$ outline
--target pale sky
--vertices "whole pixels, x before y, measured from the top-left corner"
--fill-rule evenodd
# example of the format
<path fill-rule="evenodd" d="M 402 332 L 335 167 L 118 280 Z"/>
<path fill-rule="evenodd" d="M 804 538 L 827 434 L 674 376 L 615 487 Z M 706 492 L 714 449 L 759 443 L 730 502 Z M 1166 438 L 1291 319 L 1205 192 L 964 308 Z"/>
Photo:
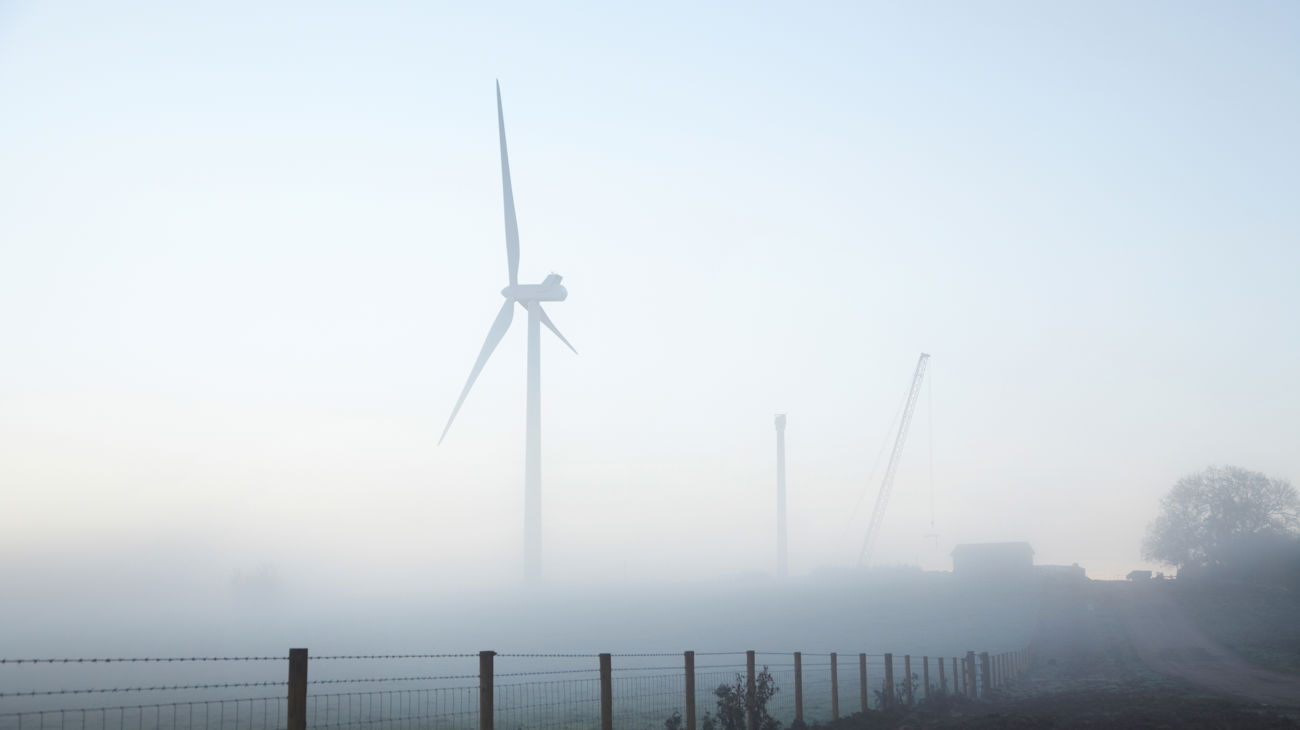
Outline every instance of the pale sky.
<path fill-rule="evenodd" d="M 796 574 L 855 561 L 885 464 L 876 462 L 921 350 L 933 357 L 875 559 L 945 570 L 956 542 L 1029 540 L 1040 563 L 1078 563 L 1100 578 L 1140 567 L 1140 541 L 1163 493 L 1182 475 L 1222 463 L 1300 481 L 1300 292 L 1300 75 L 1300 6 L 1290 2 L 999 3 L 683 4 L 451 7 L 426 4 L 0 2 L 0 563 L 8 576 L 94 569 L 101 579 L 144 580 L 155 568 L 216 585 L 266 562 L 287 575 L 511 584 L 522 571 L 525 331 L 522 314 L 484 371 L 442 446 L 434 446 L 495 314 L 506 275 L 493 81 L 501 80 L 522 243 L 521 281 L 561 273 L 570 298 L 547 309 L 579 354 L 542 335 L 544 568 L 555 581 L 702 579 L 775 569 L 775 412 L 788 412 L 790 564 Z"/>

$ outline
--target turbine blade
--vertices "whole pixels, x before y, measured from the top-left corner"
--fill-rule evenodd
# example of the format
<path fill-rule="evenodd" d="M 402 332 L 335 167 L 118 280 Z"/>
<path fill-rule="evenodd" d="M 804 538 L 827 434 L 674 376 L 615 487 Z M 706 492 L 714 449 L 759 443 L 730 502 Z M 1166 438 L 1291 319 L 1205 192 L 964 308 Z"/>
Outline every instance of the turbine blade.
<path fill-rule="evenodd" d="M 519 236 L 509 166 L 503 111 L 499 81 L 497 81 L 496 89 L 497 99 L 502 176 L 509 282 L 513 286 L 518 284 L 519 249 Z"/>
<path fill-rule="evenodd" d="M 577 354 L 576 350 L 560 332 L 552 322 L 540 305 L 537 305 L 540 321 L 549 329 L 572 351 Z"/>
<path fill-rule="evenodd" d="M 510 326 L 513 316 L 514 299 L 508 298 L 502 307 L 493 323 L 467 381 L 455 405 L 438 443 L 441 444 L 464 401 L 486 362 Z"/>

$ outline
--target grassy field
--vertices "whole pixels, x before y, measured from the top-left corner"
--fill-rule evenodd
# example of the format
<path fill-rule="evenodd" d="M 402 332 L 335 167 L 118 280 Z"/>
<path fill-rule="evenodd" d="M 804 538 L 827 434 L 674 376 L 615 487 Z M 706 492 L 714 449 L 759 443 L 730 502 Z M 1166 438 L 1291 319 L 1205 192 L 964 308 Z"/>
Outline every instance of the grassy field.
<path fill-rule="evenodd" d="M 1095 728 L 1099 727 L 1146 728 L 1300 728 L 1300 708 L 1273 708 L 1213 695 L 1148 669 L 1131 649 L 1112 598 L 1115 592 L 1095 583 L 1061 587 L 1044 594 L 1034 643 L 1036 656 L 1028 671 L 995 693 L 991 701 L 957 701 L 939 711 L 922 706 L 908 712 L 855 715 L 822 727 L 831 730 L 874 730 L 884 728 Z M 1184 598 L 1198 607 L 1206 621 L 1230 619 L 1226 635 L 1255 643 L 1275 634 L 1276 627 L 1290 625 L 1297 613 L 1287 613 L 1287 602 L 1275 597 L 1256 603 L 1243 594 L 1215 598 L 1213 594 L 1190 593 Z M 1253 631 L 1241 625 L 1256 622 Z"/>
<path fill-rule="evenodd" d="M 1300 594 L 1286 589 L 1216 584 L 1200 584 L 1176 580 L 1168 586 L 1177 593 L 1181 605 L 1207 635 L 1254 663 L 1278 671 L 1300 674 Z"/>
<path fill-rule="evenodd" d="M 1147 668 L 1132 651 L 1114 604 L 1114 592 L 1097 585 L 1083 585 L 1072 592 L 1045 596 L 1036 642 L 1038 660 L 1024 677 L 999 695 L 987 711 L 953 727 L 1108 727 L 1263 728 L 1299 727 L 1294 711 L 1288 714 L 1207 693 Z"/>

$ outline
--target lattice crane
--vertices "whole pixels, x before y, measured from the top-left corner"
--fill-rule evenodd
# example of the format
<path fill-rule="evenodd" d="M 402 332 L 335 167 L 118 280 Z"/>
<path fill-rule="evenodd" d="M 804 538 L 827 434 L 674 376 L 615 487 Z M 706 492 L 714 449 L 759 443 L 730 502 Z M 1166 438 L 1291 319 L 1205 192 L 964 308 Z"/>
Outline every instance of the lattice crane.
<path fill-rule="evenodd" d="M 929 356 L 927 353 L 921 353 L 917 363 L 909 393 L 904 408 L 892 452 L 879 490 L 866 536 L 858 558 L 858 567 L 864 566 L 869 558 L 879 531 L 892 486 L 895 474 L 907 436 L 913 412 L 918 399 Z"/>

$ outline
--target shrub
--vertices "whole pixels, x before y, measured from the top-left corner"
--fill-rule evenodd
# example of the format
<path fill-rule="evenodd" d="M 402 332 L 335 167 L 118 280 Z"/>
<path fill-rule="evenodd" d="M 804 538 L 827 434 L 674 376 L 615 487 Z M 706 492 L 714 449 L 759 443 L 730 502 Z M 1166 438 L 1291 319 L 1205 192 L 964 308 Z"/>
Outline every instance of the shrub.
<path fill-rule="evenodd" d="M 767 705 L 772 696 L 779 691 L 768 667 L 764 666 L 762 670 L 755 678 L 755 691 L 753 696 L 748 696 L 744 675 L 736 674 L 735 685 L 721 684 L 714 691 L 716 702 L 716 717 L 706 712 L 700 724 L 701 730 L 745 730 L 747 712 L 752 709 L 758 721 L 757 730 L 780 730 L 782 724 L 769 714 Z M 683 723 L 680 712 L 675 712 L 664 723 L 665 730 L 681 730 Z"/>
<path fill-rule="evenodd" d="M 907 707 L 909 680 L 911 692 L 914 698 L 919 685 L 919 675 L 914 673 L 909 677 L 897 682 L 894 688 L 893 707 L 898 708 L 903 708 Z M 873 691 L 878 705 L 882 709 L 886 708 L 887 694 L 888 689 L 882 679 L 882 689 Z"/>

